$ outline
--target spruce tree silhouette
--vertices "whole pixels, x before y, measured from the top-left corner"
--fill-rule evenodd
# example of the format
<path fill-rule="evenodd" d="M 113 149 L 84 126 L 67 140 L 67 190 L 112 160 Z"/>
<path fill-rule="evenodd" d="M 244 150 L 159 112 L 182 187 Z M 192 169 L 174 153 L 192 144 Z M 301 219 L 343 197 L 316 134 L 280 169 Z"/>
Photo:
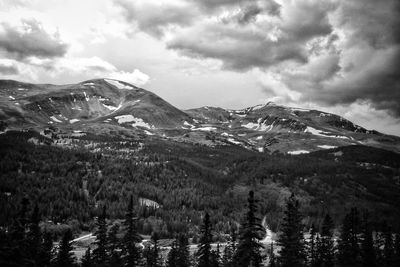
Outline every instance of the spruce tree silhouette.
<path fill-rule="evenodd" d="M 256 201 L 254 197 L 254 192 L 250 190 L 248 198 L 248 208 L 245 219 L 243 223 L 240 228 L 239 235 L 239 241 L 235 255 L 234 260 L 238 266 L 245 267 L 250 266 L 254 267 L 258 267 L 262 266 L 263 258 L 261 254 L 261 250 L 263 247 L 260 241 L 265 234 L 265 230 L 256 214 L 257 210 Z"/>
<path fill-rule="evenodd" d="M 303 227 L 301 221 L 301 215 L 299 210 L 300 204 L 293 193 L 287 201 L 283 221 L 281 233 L 278 240 L 278 243 L 281 247 L 279 261 L 281 267 L 294 267 L 292 266 L 300 267 L 305 266 L 306 258 L 305 247 L 305 243 L 303 233 Z"/>
<path fill-rule="evenodd" d="M 61 240 L 59 249 L 55 263 L 56 267 L 71 267 L 76 266 L 75 258 L 73 253 L 72 250 L 73 249 L 71 244 L 72 238 L 72 232 L 69 228 L 64 234 L 62 240 Z"/>
<path fill-rule="evenodd" d="M 200 242 L 198 246 L 198 249 L 196 254 L 198 262 L 198 267 L 211 267 L 212 258 L 210 257 L 212 256 L 211 251 L 211 247 L 212 237 L 211 232 L 210 217 L 208 213 L 206 213 L 204 217 L 203 224 L 201 229 L 201 233 Z"/>

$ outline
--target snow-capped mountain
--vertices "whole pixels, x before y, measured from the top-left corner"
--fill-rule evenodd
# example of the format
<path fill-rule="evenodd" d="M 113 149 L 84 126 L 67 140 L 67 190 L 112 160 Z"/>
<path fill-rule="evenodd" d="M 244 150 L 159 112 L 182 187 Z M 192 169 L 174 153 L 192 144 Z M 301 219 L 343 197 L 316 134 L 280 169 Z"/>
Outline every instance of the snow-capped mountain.
<path fill-rule="evenodd" d="M 392 150 L 400 152 L 400 138 L 365 129 L 337 115 L 314 110 L 310 110 L 280 106 L 273 103 L 269 103 L 240 110 L 230 110 L 212 107 L 205 107 L 181 111 L 153 93 L 124 82 L 110 79 L 97 79 L 68 85 L 30 84 L 7 80 L 0 80 L 0 119 L 3 130 L 18 130 L 31 128 L 42 131 L 50 127 L 60 129 L 65 132 L 85 132 L 102 135 L 139 137 L 145 139 L 167 139 L 179 142 L 202 144 L 211 146 L 234 145 L 261 152 L 268 151 L 277 151 L 296 154 L 354 144 L 363 144 Z"/>

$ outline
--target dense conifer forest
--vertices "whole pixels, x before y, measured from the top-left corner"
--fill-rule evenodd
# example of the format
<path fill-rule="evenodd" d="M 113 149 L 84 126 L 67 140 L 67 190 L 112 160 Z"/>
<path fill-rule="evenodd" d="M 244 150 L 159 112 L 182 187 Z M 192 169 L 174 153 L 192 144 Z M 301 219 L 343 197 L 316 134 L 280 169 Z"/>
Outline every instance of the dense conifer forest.
<path fill-rule="evenodd" d="M 400 156 L 394 153 L 366 147 L 348 147 L 298 156 L 252 152 L 228 147 L 214 148 L 153 142 L 132 153 L 120 152 L 127 147 L 136 148 L 140 145 L 136 141 L 115 140 L 100 136 L 77 139 L 73 142 L 96 142 L 103 147 L 95 152 L 89 148 L 64 148 L 52 145 L 48 139 L 34 132 L 10 132 L 0 135 L 0 192 L 1 266 L 75 266 L 79 263 L 83 266 L 399 266 L 399 213 L 400 190 L 399 180 Z M 96 240 L 79 261 L 74 256 L 72 239 L 84 232 L 94 233 Z M 277 240 L 266 247 L 259 242 L 265 237 L 265 227 L 277 233 Z M 158 242 L 171 239 L 168 251 L 164 252 Z M 150 236 L 151 241 L 143 245 L 143 236 Z M 194 253 L 191 246 L 199 247 Z"/>
<path fill-rule="evenodd" d="M 390 225 L 384 223 L 378 231 L 373 231 L 367 212 L 361 213 L 353 207 L 343 220 L 339 228 L 335 230 L 330 214 L 326 214 L 321 224 L 317 226 L 313 225 L 309 231 L 305 233 L 299 201 L 293 194 L 286 200 L 282 228 L 277 240 L 278 250 L 274 250 L 272 241 L 270 249 L 266 248 L 259 242 L 265 236 L 265 231 L 258 216 L 258 202 L 251 190 L 248 196 L 247 206 L 238 231 L 233 230 L 222 250 L 218 242 L 216 249 L 212 247 L 214 229 L 208 213 L 204 214 L 200 232 L 200 236 L 195 253 L 190 252 L 188 233 L 183 232 L 176 235 L 166 255 L 162 257 L 159 245 L 158 233 L 153 231 L 150 242 L 144 246 L 140 243 L 142 239 L 138 232 L 137 223 L 139 218 L 134 215 L 133 198 L 129 201 L 122 227 L 107 220 L 107 209 L 105 205 L 96 220 L 94 250 L 88 247 L 85 254 L 78 262 L 73 252 L 73 235 L 71 229 L 65 229 L 58 243 L 53 243 L 55 236 L 50 232 L 40 227 L 40 214 L 36 204 L 31 212 L 29 200 L 24 198 L 16 215 L 9 226 L 0 230 L 0 266 L 96 266 L 185 267 L 195 266 L 202 267 L 221 267 L 280 266 L 284 267 L 301 266 L 319 267 L 324 266 L 400 266 L 400 233 L 394 233 Z"/>

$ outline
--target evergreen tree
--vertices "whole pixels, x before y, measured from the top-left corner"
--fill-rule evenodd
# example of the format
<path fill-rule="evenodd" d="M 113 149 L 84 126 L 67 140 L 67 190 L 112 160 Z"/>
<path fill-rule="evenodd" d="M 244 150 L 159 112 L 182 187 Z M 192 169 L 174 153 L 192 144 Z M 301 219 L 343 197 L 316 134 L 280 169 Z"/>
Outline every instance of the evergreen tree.
<path fill-rule="evenodd" d="M 41 266 L 39 265 L 40 259 L 40 251 L 42 240 L 42 235 L 41 230 L 39 226 L 40 219 L 39 210 L 37 204 L 36 204 L 32 213 L 29 225 L 29 227 L 27 235 L 27 249 L 29 249 L 25 252 L 28 254 L 29 260 L 29 266 Z"/>
<path fill-rule="evenodd" d="M 149 264 L 147 265 L 150 267 L 161 267 L 162 265 L 162 260 L 158 243 L 159 238 L 157 232 L 154 232 L 151 237 L 151 238 L 153 245 L 153 246 L 150 252 L 151 252 L 150 266 Z"/>
<path fill-rule="evenodd" d="M 360 233 L 360 224 L 359 213 L 357 208 L 352 208 L 348 214 L 344 218 L 340 235 L 338 242 L 338 259 L 340 266 L 347 267 L 355 267 L 361 265 L 360 253 L 359 240 L 358 234 Z"/>
<path fill-rule="evenodd" d="M 81 267 L 94 267 L 93 261 L 91 253 L 91 250 L 89 246 L 86 251 L 84 256 L 82 258 Z"/>
<path fill-rule="evenodd" d="M 376 251 L 375 251 L 373 238 L 372 231 L 367 212 L 364 216 L 362 228 L 361 248 L 362 264 L 363 267 L 377 267 Z"/>
<path fill-rule="evenodd" d="M 106 206 L 104 205 L 102 210 L 102 214 L 98 217 L 97 222 L 97 229 L 95 233 L 96 237 L 96 242 L 95 240 L 96 247 L 93 251 L 93 261 L 96 266 L 102 267 L 107 266 L 108 262 L 107 247 L 107 228 L 106 219 L 107 215 L 106 210 Z"/>
<path fill-rule="evenodd" d="M 229 241 L 226 247 L 225 247 L 222 259 L 222 266 L 225 267 L 234 267 L 234 265 L 233 258 L 236 252 L 236 236 L 237 236 L 235 224 L 230 227 L 230 236 Z"/>
<path fill-rule="evenodd" d="M 394 244 L 393 237 L 390 226 L 389 227 L 386 223 L 384 224 L 383 233 L 384 238 L 383 257 L 384 257 L 383 266 L 390 267 L 394 266 L 395 257 Z"/>
<path fill-rule="evenodd" d="M 228 243 L 228 245 L 226 246 L 225 246 L 222 258 L 222 264 L 220 264 L 224 267 L 233 267 L 233 262 L 232 264 L 233 256 L 232 250 Z"/>
<path fill-rule="evenodd" d="M 9 251 L 9 247 L 8 241 L 9 243 L 7 231 L 4 229 L 0 228 L 0 266 L 4 266 L 8 267 L 10 265 L 9 262 L 9 254 L 8 256 Z"/>
<path fill-rule="evenodd" d="M 174 240 L 172 244 L 171 249 L 168 254 L 167 259 L 166 267 L 177 267 L 178 265 L 178 244 L 177 240 Z"/>
<path fill-rule="evenodd" d="M 286 209 L 284 215 L 282 227 L 282 231 L 279 237 L 278 242 L 281 247 L 279 260 L 282 267 L 290 267 L 295 266 L 299 267 L 304 266 L 306 261 L 305 248 L 304 236 L 302 231 L 303 227 L 301 221 L 301 215 L 299 209 L 299 201 L 295 197 L 293 193 L 288 200 L 286 204 Z"/>
<path fill-rule="evenodd" d="M 220 246 L 218 243 L 217 246 L 216 250 L 214 250 L 210 251 L 210 266 L 213 267 L 220 267 L 221 265 L 220 250 Z"/>
<path fill-rule="evenodd" d="M 130 201 L 128 206 L 128 210 L 126 214 L 124 224 L 126 228 L 126 231 L 123 242 L 124 248 L 124 261 L 126 266 L 132 267 L 136 267 L 140 265 L 142 261 L 140 248 L 136 245 L 141 241 L 141 238 L 137 232 L 136 225 L 136 219 L 133 212 L 133 196 L 131 196 Z"/>
<path fill-rule="evenodd" d="M 325 267 L 333 267 L 334 265 L 334 249 L 333 234 L 333 230 L 334 226 L 331 218 L 328 213 L 323 220 L 323 221 L 321 233 L 320 243 L 318 251 L 318 257 L 320 264 L 320 266 Z"/>
<path fill-rule="evenodd" d="M 316 267 L 317 265 L 317 250 L 316 239 L 318 234 L 314 224 L 313 223 L 310 229 L 310 238 L 309 238 L 307 250 L 309 266 L 312 267 Z"/>
<path fill-rule="evenodd" d="M 47 267 L 51 266 L 51 264 L 53 257 L 53 238 L 51 234 L 52 233 L 46 232 L 43 235 L 43 241 L 42 241 L 39 253 L 39 261 L 38 266 Z"/>
<path fill-rule="evenodd" d="M 233 255 L 236 253 L 237 245 L 237 234 L 238 236 L 237 230 L 238 230 L 236 225 L 234 224 L 232 224 L 230 228 L 230 241 L 228 245 L 229 245 L 232 251 Z"/>
<path fill-rule="evenodd" d="M 188 239 L 185 234 L 180 234 L 178 238 L 178 253 L 177 266 L 175 267 L 190 267 L 191 265 L 190 259 L 190 255 Z"/>
<path fill-rule="evenodd" d="M 75 259 L 72 250 L 72 246 L 70 242 L 71 242 L 72 238 L 72 233 L 70 229 L 68 229 L 64 234 L 59 246 L 59 249 L 56 260 L 55 262 L 57 267 L 72 267 L 76 265 L 75 263 Z"/>
<path fill-rule="evenodd" d="M 202 229 L 201 227 L 201 235 L 200 242 L 198 246 L 198 249 L 196 254 L 198 262 L 198 267 L 211 267 L 211 260 L 212 262 L 211 253 L 211 246 L 212 238 L 210 221 L 210 217 L 208 213 L 206 213 L 204 217 Z"/>
<path fill-rule="evenodd" d="M 242 267 L 252 266 L 253 267 L 257 267 L 261 266 L 263 259 L 260 251 L 263 247 L 260 241 L 265 233 L 265 229 L 261 224 L 259 219 L 256 215 L 257 211 L 256 201 L 254 198 L 254 192 L 250 190 L 248 200 L 248 210 L 243 224 L 241 225 L 239 237 L 239 241 L 236 252 L 234 258 L 237 264 Z"/>
<path fill-rule="evenodd" d="M 321 238 L 319 233 L 316 234 L 315 243 L 315 251 L 316 249 L 315 256 L 315 261 L 313 266 L 316 267 L 321 267 L 321 254 L 322 254 L 320 250 L 321 250 Z"/>
<path fill-rule="evenodd" d="M 14 219 L 9 231 L 8 238 L 8 242 L 7 242 L 5 255 L 7 264 L 10 266 L 24 266 L 30 264 L 29 258 L 26 252 L 29 251 L 27 241 L 26 231 L 27 223 L 28 222 L 27 217 L 29 202 L 28 198 L 23 198 L 21 202 L 21 207 L 18 213 Z"/>
<path fill-rule="evenodd" d="M 395 241 L 394 245 L 395 251 L 394 262 L 394 266 L 400 266 L 400 235 L 398 232 L 395 236 Z"/>
<path fill-rule="evenodd" d="M 123 262 L 121 258 L 120 245 L 120 241 L 117 236 L 117 234 L 119 230 L 119 226 L 118 224 L 114 224 L 110 229 L 108 235 L 108 241 L 109 261 L 109 265 L 113 267 L 119 267 L 123 265 Z"/>

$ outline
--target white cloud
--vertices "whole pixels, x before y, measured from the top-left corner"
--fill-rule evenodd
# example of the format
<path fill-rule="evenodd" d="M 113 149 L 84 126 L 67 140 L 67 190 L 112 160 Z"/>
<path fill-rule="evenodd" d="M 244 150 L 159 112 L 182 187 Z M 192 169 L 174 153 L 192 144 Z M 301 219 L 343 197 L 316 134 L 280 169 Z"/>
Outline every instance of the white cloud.
<path fill-rule="evenodd" d="M 178 107 L 189 108 L 204 105 L 211 105 L 229 108 L 240 108 L 256 104 L 266 98 L 285 104 L 305 107 L 313 105 L 318 109 L 331 110 L 356 121 L 365 111 L 369 119 L 359 120 L 361 125 L 375 122 L 382 129 L 391 129 L 400 123 L 389 115 L 386 110 L 399 114 L 398 65 L 400 52 L 398 34 L 399 16 L 394 16 L 396 0 L 298 0 L 294 1 L 272 0 L 89 0 L 82 1 L 62 0 L 46 1 L 42 0 L 0 0 L 0 23 L 10 25 L 8 33 L 21 33 L 21 21 L 36 21 L 38 36 L 48 36 L 47 41 L 58 40 L 67 45 L 65 53 L 52 52 L 51 42 L 47 42 L 48 49 L 38 55 L 22 53 L 26 47 L 36 49 L 34 42 L 21 42 L 25 45 L 13 54 L 1 52 L 0 70 L 2 78 L 6 78 L 43 83 L 72 83 L 94 78 L 107 77 L 126 81 L 152 90 Z M 45 52 L 56 57 L 42 57 Z"/>
<path fill-rule="evenodd" d="M 135 85 L 142 86 L 146 84 L 149 81 L 150 77 L 146 74 L 137 69 L 133 69 L 135 70 L 131 72 L 119 71 L 117 71 L 110 74 L 109 77 L 118 80 L 124 81 Z"/>

